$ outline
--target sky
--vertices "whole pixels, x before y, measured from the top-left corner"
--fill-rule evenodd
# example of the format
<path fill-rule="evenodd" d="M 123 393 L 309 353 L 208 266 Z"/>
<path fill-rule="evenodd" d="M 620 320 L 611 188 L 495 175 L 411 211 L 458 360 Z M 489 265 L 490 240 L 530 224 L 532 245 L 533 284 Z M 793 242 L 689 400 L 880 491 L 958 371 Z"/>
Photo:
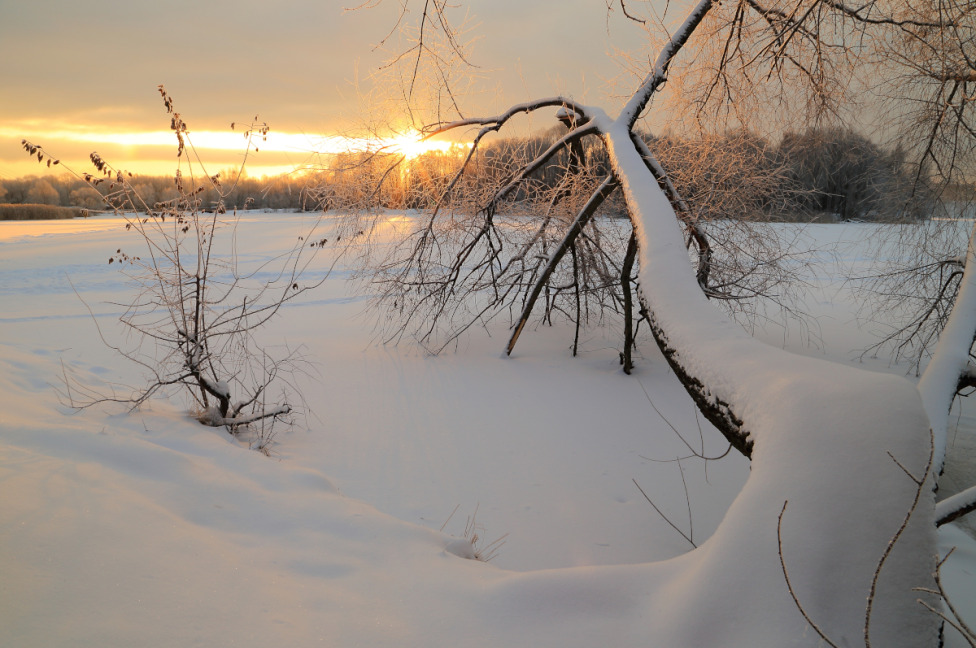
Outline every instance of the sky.
<path fill-rule="evenodd" d="M 157 87 L 164 84 L 189 128 L 192 140 L 211 171 L 235 167 L 242 161 L 245 142 L 240 126 L 256 118 L 270 126 L 270 136 L 247 158 L 250 175 L 276 174 L 314 163 L 314 152 L 336 146 L 333 137 L 358 132 L 378 111 L 380 96 L 393 85 L 389 76 L 377 77 L 385 60 L 400 49 L 395 35 L 382 47 L 376 47 L 395 27 L 402 0 L 381 0 L 378 6 L 349 11 L 359 0 L 279 0 L 273 4 L 254 0 L 172 0 L 165 3 L 113 0 L 85 4 L 76 0 L 0 0 L 0 179 L 48 173 L 20 148 L 25 138 L 79 172 L 89 171 L 88 154 L 95 150 L 114 166 L 139 174 L 171 174 L 176 165 L 176 147 Z M 606 0 L 470 0 L 451 12 L 453 22 L 466 25 L 475 80 L 461 100 L 467 114 L 494 113 L 516 102 L 558 93 L 603 105 L 637 84 L 637 78 L 613 51 L 625 50 L 645 59 L 651 55 L 644 33 L 615 9 L 608 15 Z M 417 19 L 423 0 L 409 0 L 408 23 Z M 629 1 L 630 11 L 649 10 L 637 0 Z"/>

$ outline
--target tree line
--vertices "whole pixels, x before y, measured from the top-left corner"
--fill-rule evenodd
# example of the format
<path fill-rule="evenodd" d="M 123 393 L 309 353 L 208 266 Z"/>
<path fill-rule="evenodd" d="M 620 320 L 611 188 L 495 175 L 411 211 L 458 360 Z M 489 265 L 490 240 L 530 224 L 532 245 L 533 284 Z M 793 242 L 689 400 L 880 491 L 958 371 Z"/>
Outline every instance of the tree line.
<path fill-rule="evenodd" d="M 83 208 L 91 210 L 110 209 L 102 197 L 114 190 L 110 181 L 96 186 L 69 173 L 55 176 L 26 176 L 21 178 L 0 180 L 0 202 L 14 204 L 33 204 Z M 271 179 L 240 176 L 231 170 L 220 173 L 221 182 L 228 191 L 223 200 L 226 209 L 308 210 L 317 208 L 317 204 L 310 200 L 307 188 L 311 177 L 305 174 L 283 175 Z M 148 205 L 179 199 L 180 192 L 173 177 L 136 175 L 126 180 L 132 189 Z M 203 210 L 215 208 L 221 198 L 207 177 L 200 177 L 198 184 L 185 177 L 181 180 L 192 185 L 197 184 L 203 188 L 198 197 Z"/>
<path fill-rule="evenodd" d="M 680 135 L 640 133 L 640 137 L 659 154 L 659 160 L 679 192 L 701 219 L 730 218 L 756 220 L 861 220 L 884 221 L 921 219 L 931 212 L 935 189 L 917 180 L 918 173 L 901 147 L 885 147 L 849 128 L 821 127 L 786 133 L 775 143 L 747 130 L 732 131 L 719 136 L 684 137 Z M 336 155 L 330 168 L 319 173 L 312 193 L 326 209 L 360 208 L 431 209 L 448 204 L 455 209 L 478 210 L 486 197 L 509 180 L 512 171 L 543 153 L 567 131 L 559 125 L 531 137 L 507 138 L 482 144 L 461 178 L 454 178 L 467 157 L 462 151 L 432 152 L 410 160 L 382 152 Z M 508 209 L 536 211 L 556 193 L 573 192 L 573 188 L 564 186 L 572 152 L 562 148 L 507 196 Z M 581 142 L 579 153 L 582 163 L 578 172 L 591 180 L 576 189 L 583 192 L 611 169 L 606 150 L 592 142 Z M 621 215 L 626 211 L 620 198 L 608 200 L 603 209 Z"/>
<path fill-rule="evenodd" d="M 930 211 L 932 192 L 917 181 L 901 147 L 887 148 L 848 128 L 826 127 L 786 133 L 775 143 L 744 129 L 722 135 L 696 138 L 641 133 L 641 137 L 655 150 L 677 189 L 702 219 L 728 218 L 764 220 L 900 220 L 924 218 Z M 327 167 L 271 178 L 251 178 L 227 170 L 219 176 L 226 191 L 222 201 L 226 209 L 316 210 L 321 209 L 431 209 L 444 200 L 445 192 L 464 160 L 464 149 L 434 151 L 409 159 L 384 151 L 334 155 Z M 454 209 L 479 209 L 484 196 L 505 182 L 511 169 L 541 154 L 566 131 L 558 126 L 533 136 L 501 139 L 481 147 L 464 176 L 446 195 Z M 108 185 L 95 188 L 81 178 L 64 174 L 0 180 L 0 202 L 102 209 L 106 205 L 99 195 L 111 191 Z M 509 197 L 509 209 L 533 210 L 557 193 L 574 190 L 563 185 L 571 153 L 562 149 Z M 179 193 L 172 177 L 135 176 L 129 183 L 148 205 L 175 199 Z M 581 191 L 608 172 L 609 162 L 604 148 L 588 143 L 580 148 L 582 177 L 592 180 L 576 188 Z M 205 208 L 216 206 L 220 198 L 210 184 L 202 181 L 201 204 Z M 607 202 L 603 210 L 623 215 L 624 205 L 618 197 Z"/>

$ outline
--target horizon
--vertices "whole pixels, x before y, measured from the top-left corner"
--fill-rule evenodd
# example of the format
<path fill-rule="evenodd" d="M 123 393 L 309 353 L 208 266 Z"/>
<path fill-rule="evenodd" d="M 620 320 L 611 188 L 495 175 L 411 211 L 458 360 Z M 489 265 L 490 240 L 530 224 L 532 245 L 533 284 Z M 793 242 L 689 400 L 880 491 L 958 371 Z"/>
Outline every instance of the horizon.
<path fill-rule="evenodd" d="M 177 138 L 173 130 L 152 130 L 121 132 L 106 131 L 78 125 L 75 130 L 65 124 L 47 133 L 54 146 L 49 146 L 38 140 L 17 139 L 24 165 L 15 165 L 25 171 L 16 175 L 0 175 L 0 181 L 64 173 L 82 175 L 90 164 L 88 160 L 96 145 L 99 156 L 116 169 L 143 177 L 170 177 L 180 165 L 201 168 L 209 175 L 230 170 L 236 175 L 257 178 L 273 178 L 291 174 L 313 172 L 324 169 L 324 159 L 335 155 L 373 151 L 381 148 L 389 152 L 402 154 L 411 159 L 429 152 L 444 152 L 465 144 L 443 139 L 423 140 L 419 132 L 409 131 L 374 139 L 340 134 L 322 135 L 269 131 L 262 133 L 252 124 L 236 123 L 225 132 L 205 130 L 185 132 L 188 152 L 181 161 L 176 155 Z M 47 167 L 36 158 L 23 151 L 22 141 L 44 148 L 47 158 L 53 156 L 62 168 Z M 0 138 L 7 138 L 14 129 L 0 126 Z"/>

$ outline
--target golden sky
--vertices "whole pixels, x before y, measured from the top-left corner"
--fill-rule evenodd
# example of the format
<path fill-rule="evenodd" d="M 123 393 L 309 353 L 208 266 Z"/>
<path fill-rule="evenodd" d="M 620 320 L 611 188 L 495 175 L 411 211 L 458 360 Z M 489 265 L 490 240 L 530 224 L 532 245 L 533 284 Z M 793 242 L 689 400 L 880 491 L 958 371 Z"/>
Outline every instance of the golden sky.
<path fill-rule="evenodd" d="M 94 150 L 116 167 L 143 174 L 170 174 L 176 165 L 176 147 L 157 87 L 163 83 L 189 127 L 193 143 L 213 173 L 241 163 L 245 144 L 240 125 L 256 117 L 270 126 L 269 138 L 247 157 L 250 175 L 280 173 L 315 161 L 315 154 L 339 145 L 339 135 L 360 135 L 364 124 L 382 117 L 406 131 L 408 122 L 388 111 L 392 77 L 375 77 L 385 60 L 399 49 L 396 35 L 377 48 L 394 26 L 402 0 L 386 0 L 376 8 L 346 11 L 361 0 L 171 0 L 165 3 L 119 0 L 84 3 L 77 0 L 0 0 L 0 178 L 49 173 L 23 152 L 19 142 L 26 138 L 81 173 L 89 170 L 87 155 Z M 513 103 L 559 93 L 604 104 L 636 84 L 636 78 L 612 52 L 620 48 L 647 59 L 645 35 L 614 11 L 608 17 L 606 0 L 471 0 L 452 12 L 456 24 L 466 23 L 474 78 L 461 101 L 466 114 L 495 113 Z M 416 19 L 423 0 L 415 0 L 407 22 Z M 650 11 L 638 0 L 629 0 L 627 9 Z"/>

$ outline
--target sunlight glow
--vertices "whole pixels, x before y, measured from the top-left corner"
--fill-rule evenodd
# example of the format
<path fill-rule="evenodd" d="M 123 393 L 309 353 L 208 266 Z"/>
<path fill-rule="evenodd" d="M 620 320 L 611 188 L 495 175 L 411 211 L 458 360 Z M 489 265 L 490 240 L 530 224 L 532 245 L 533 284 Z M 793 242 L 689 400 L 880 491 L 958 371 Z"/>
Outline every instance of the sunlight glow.
<path fill-rule="evenodd" d="M 289 133 L 270 130 L 264 138 L 259 134 L 253 135 L 251 141 L 255 149 L 272 152 L 292 152 L 330 154 L 382 151 L 404 155 L 410 159 L 429 152 L 446 152 L 454 148 L 464 149 L 470 146 L 447 141 L 424 140 L 420 132 L 413 131 L 385 138 L 352 137 L 339 135 L 319 135 L 304 133 Z M 114 145 L 126 147 L 173 147 L 177 143 L 173 131 L 110 132 L 82 127 L 63 126 L 53 129 L 40 128 L 26 134 L 23 128 L 0 127 L 0 138 L 24 138 L 43 144 L 58 142 L 70 142 Z M 198 150 L 211 150 L 243 151 L 248 143 L 243 131 L 188 131 L 188 138 Z"/>
<path fill-rule="evenodd" d="M 428 153 L 464 155 L 472 145 L 440 140 L 425 140 L 420 132 L 413 130 L 384 137 L 362 137 L 282 132 L 271 129 L 266 135 L 252 134 L 249 151 L 260 155 L 247 158 L 247 172 L 251 175 L 275 175 L 297 171 L 308 167 L 310 161 L 320 156 L 367 153 L 402 155 L 409 161 Z M 160 166 L 168 171 L 174 162 L 165 151 L 175 152 L 177 139 L 171 130 L 141 131 L 112 131 L 67 123 L 44 124 L 33 122 L 0 126 L 0 138 L 19 141 L 25 139 L 42 146 L 53 155 L 63 156 L 69 147 L 89 153 L 98 149 L 115 166 L 140 173 L 159 173 Z M 235 130 L 219 131 L 202 130 L 189 132 L 186 139 L 192 148 L 208 166 L 219 168 L 238 166 L 244 159 L 242 155 L 248 150 L 248 141 L 240 125 Z M 26 161 L 18 169 L 31 170 Z M 2 169 L 4 175 L 13 175 L 8 170 Z"/>
<path fill-rule="evenodd" d="M 125 147 L 175 147 L 177 140 L 172 130 L 121 132 L 102 131 L 83 127 L 64 126 L 54 129 L 37 129 L 25 135 L 22 128 L 17 130 L 7 127 L 0 127 L 0 137 L 25 138 L 43 144 L 66 142 L 113 145 Z M 270 131 L 264 139 L 259 133 L 252 137 L 252 146 L 258 149 L 276 152 L 315 152 L 316 137 L 306 134 L 286 133 Z M 248 144 L 243 131 L 189 131 L 188 138 L 197 149 L 208 150 L 243 151 Z"/>
<path fill-rule="evenodd" d="M 389 147 L 392 151 L 404 155 L 409 161 L 426 153 L 435 152 L 445 153 L 453 149 L 467 147 L 448 141 L 442 141 L 424 140 L 422 134 L 417 131 L 413 131 L 384 140 L 385 146 Z"/>

